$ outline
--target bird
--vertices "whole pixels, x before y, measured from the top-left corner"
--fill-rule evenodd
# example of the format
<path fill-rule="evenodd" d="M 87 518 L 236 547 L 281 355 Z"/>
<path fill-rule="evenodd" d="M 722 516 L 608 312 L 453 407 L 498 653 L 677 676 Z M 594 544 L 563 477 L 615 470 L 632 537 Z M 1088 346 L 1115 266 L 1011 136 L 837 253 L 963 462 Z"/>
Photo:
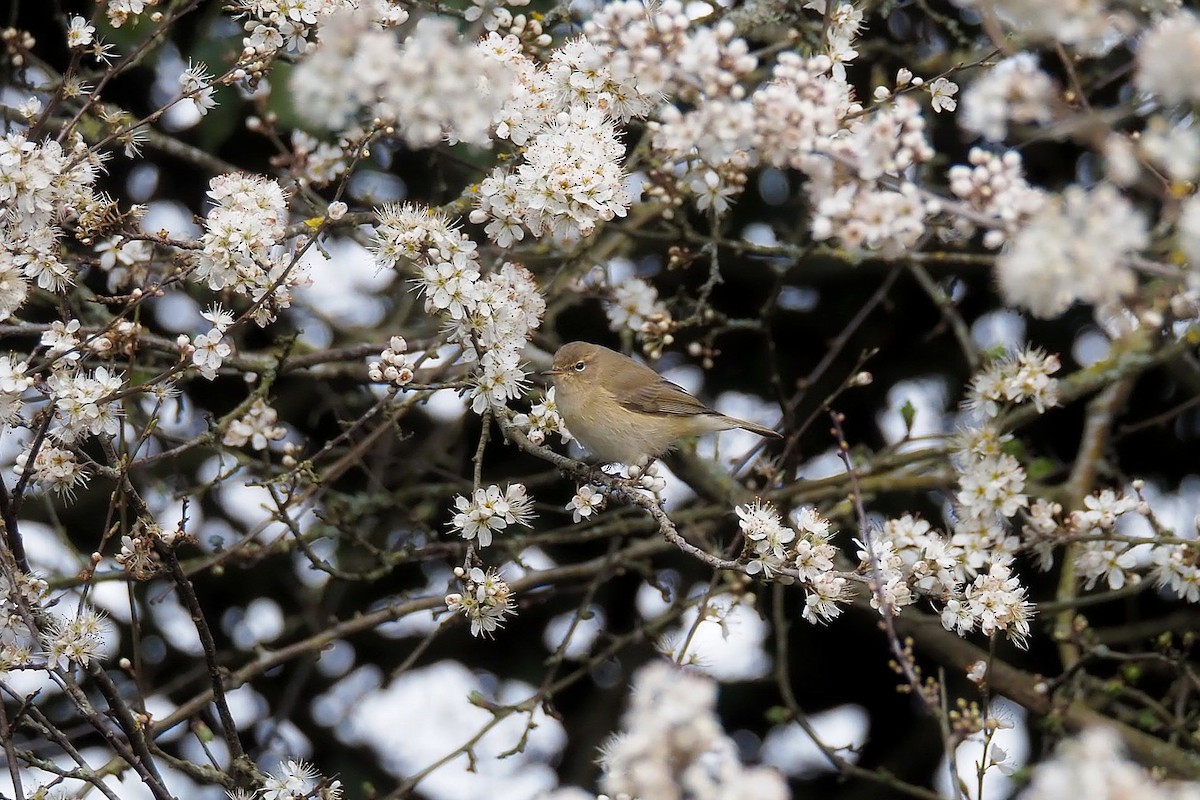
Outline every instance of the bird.
<path fill-rule="evenodd" d="M 722 414 L 708 407 L 681 387 L 667 380 L 650 368 L 621 353 L 600 345 L 575 340 L 561 346 L 555 353 L 552 368 L 545 374 L 553 380 L 557 410 L 574 437 L 600 460 L 632 465 L 645 464 L 669 451 L 683 438 L 739 427 L 763 437 L 782 438 L 780 433 L 768 427 Z"/>

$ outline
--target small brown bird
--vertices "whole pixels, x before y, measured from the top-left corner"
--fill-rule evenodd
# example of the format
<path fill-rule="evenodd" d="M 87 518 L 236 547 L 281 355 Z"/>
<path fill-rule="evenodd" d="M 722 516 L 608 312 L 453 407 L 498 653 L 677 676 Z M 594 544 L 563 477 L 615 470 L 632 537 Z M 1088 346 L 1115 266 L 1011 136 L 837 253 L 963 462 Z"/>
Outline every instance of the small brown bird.
<path fill-rule="evenodd" d="M 724 415 L 706 406 L 679 386 L 666 380 L 651 369 L 622 354 L 602 346 L 584 342 L 571 342 L 560 347 L 554 357 L 553 368 L 545 374 L 551 376 L 555 387 L 557 408 L 572 434 L 597 457 L 605 461 L 634 464 L 663 455 L 681 438 L 738 427 L 765 437 L 782 438 L 780 433 L 758 424 Z"/>

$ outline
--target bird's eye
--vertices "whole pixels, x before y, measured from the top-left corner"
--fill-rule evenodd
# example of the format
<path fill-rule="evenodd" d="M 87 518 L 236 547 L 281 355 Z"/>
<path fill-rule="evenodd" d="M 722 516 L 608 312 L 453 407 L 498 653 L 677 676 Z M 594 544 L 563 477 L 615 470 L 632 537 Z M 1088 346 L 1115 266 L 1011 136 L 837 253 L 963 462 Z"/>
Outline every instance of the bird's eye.
<path fill-rule="evenodd" d="M 586 366 L 585 362 L 581 360 L 575 363 L 574 368 L 577 372 L 582 372 Z"/>

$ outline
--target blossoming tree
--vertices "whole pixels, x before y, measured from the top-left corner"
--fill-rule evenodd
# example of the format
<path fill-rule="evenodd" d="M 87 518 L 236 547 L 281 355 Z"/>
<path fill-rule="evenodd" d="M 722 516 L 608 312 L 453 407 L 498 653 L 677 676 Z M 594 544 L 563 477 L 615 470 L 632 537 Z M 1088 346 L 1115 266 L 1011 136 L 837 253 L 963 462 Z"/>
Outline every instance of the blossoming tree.
<path fill-rule="evenodd" d="M 0 149 L 0 730 L 3 797 L 458 798 L 496 790 L 511 798 L 976 797 L 1200 797 L 1197 669 L 1192 657 L 1200 584 L 1195 453 L 1200 293 L 1200 17 L 1171 0 L 955 0 L 943 4 L 816 0 L 418 3 L 388 0 L 239 0 L 232 4 L 111 0 L 56 8 L 18 2 L 6 23 Z M 660 464 L 599 465 L 577 447 L 540 373 L 559 344 L 575 338 L 622 346 L 735 415 L 779 426 L 779 443 L 733 431 L 683 447 Z"/>

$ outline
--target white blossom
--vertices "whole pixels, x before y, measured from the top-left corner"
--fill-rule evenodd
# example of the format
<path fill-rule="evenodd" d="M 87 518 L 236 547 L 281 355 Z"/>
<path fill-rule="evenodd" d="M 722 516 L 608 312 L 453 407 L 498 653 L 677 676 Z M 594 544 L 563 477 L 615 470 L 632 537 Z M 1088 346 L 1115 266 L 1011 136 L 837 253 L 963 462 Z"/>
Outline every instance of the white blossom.
<path fill-rule="evenodd" d="M 463 591 L 448 594 L 445 599 L 448 610 L 453 613 L 462 612 L 470 622 L 472 636 L 490 637 L 502 624 L 509 614 L 514 613 L 515 603 L 512 590 L 495 569 L 484 570 L 478 567 L 465 571 L 460 568 L 455 571 L 463 583 Z"/>
<path fill-rule="evenodd" d="M 600 787 L 609 795 L 674 800 L 703 797 L 736 800 L 783 800 L 790 796 L 784 778 L 771 768 L 742 766 L 735 743 L 725 733 L 716 714 L 716 681 L 657 660 L 640 669 L 635 676 L 629 707 L 622 718 L 622 732 L 602 747 Z"/>
<path fill-rule="evenodd" d="M 513 418 L 513 423 L 526 431 L 532 441 L 539 445 L 543 444 L 547 435 L 553 433 L 558 434 L 562 442 L 567 442 L 573 439 L 558 410 L 554 387 L 550 387 L 541 402 L 533 404 L 528 414 L 516 414 Z"/>
<path fill-rule="evenodd" d="M 1016 235 L 996 263 L 997 282 L 1007 303 L 1027 308 L 1036 316 L 1047 318 L 1059 315 L 1075 302 L 1101 304 L 1115 301 L 1135 288 L 1135 277 L 1125 258 L 1148 245 L 1149 239 L 1146 218 L 1110 185 L 1100 184 L 1090 190 L 1071 185 L 1061 195 L 1045 205 Z"/>
<path fill-rule="evenodd" d="M 532 501 L 522 484 L 514 483 L 502 491 L 498 485 L 493 485 L 475 490 L 471 498 L 460 495 L 455 498 L 454 504 L 456 512 L 449 526 L 466 540 L 478 540 L 479 547 L 486 547 L 491 544 L 493 533 L 504 530 L 512 523 L 528 527 L 533 518 Z"/>
<path fill-rule="evenodd" d="M 958 93 L 959 88 L 957 84 L 943 77 L 939 77 L 928 86 L 931 96 L 931 107 L 935 112 L 948 111 L 953 112 L 957 107 L 957 102 L 952 96 Z"/>
<path fill-rule="evenodd" d="M 970 85 L 963 97 L 963 107 L 958 119 L 963 129 L 983 136 L 990 141 L 999 141 L 1005 138 L 1009 123 L 1045 125 L 1053 119 L 1056 88 L 1048 75 L 1038 68 L 1035 56 L 1028 53 L 1020 53 L 996 64 Z"/>
<path fill-rule="evenodd" d="M 98 656 L 106 625 L 105 616 L 88 605 L 77 611 L 74 616 L 64 618 L 56 615 L 50 616 L 50 624 L 42 631 L 42 641 L 49 664 L 56 667 L 71 664 L 87 667 Z"/>
<path fill-rule="evenodd" d="M 381 383 L 388 383 L 398 388 L 405 386 L 414 379 L 413 366 L 407 356 L 407 343 L 402 336 L 392 336 L 389 341 L 389 345 L 380 355 L 378 360 L 370 363 L 368 367 L 368 376 L 374 381 Z"/>
<path fill-rule="evenodd" d="M 1200 20 L 1190 11 L 1182 10 L 1177 13 L 1163 18 L 1143 36 L 1138 48 L 1134 83 L 1141 90 L 1159 95 L 1165 103 L 1173 104 L 1200 101 Z"/>
<path fill-rule="evenodd" d="M 222 438 L 222 444 L 232 447 L 240 447 L 249 443 L 254 450 L 265 450 L 270 442 L 282 439 L 286 434 L 286 430 L 277 425 L 277 412 L 261 398 L 257 398 L 243 416 L 230 422 Z"/>
<path fill-rule="evenodd" d="M 602 488 L 589 484 L 585 484 L 578 487 L 575 494 L 566 506 L 566 510 L 571 511 L 573 522 L 577 523 L 601 510 L 607 500 Z"/>

